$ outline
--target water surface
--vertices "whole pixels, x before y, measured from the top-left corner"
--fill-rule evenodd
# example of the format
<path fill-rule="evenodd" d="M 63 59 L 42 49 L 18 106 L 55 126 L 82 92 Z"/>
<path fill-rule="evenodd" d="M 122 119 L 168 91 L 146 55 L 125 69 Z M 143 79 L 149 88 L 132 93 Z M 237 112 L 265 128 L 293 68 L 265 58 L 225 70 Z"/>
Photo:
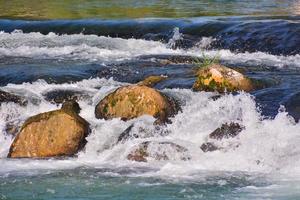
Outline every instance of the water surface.
<path fill-rule="evenodd" d="M 0 107 L 0 199 L 225 199 L 299 199 L 300 167 L 300 63 L 300 28 L 298 12 L 298 1 L 176 1 L 31 1 L 0 1 L 0 89 L 22 96 L 29 101 L 28 105 L 22 106 L 12 103 L 2 103 Z M 6 159 L 13 136 L 7 134 L 7 124 L 21 124 L 29 117 L 39 113 L 57 109 L 62 106 L 51 101 L 57 96 L 72 93 L 79 94 L 80 115 L 89 122 L 92 130 L 85 149 L 72 158 L 50 159 Z M 94 115 L 95 106 L 105 95 L 121 86 L 138 82 L 149 75 L 165 75 L 169 78 L 154 87 L 177 99 L 182 107 L 182 111 L 172 118 L 170 124 L 156 128 L 152 117 L 145 116 L 125 122 L 119 119 L 109 120 L 97 120 Z M 219 62 L 242 72 L 262 85 L 250 94 L 242 92 L 216 97 L 217 93 L 203 92 L 193 92 L 191 88 L 195 80 L 194 72 L 197 67 L 194 61 L 204 56 L 219 57 Z M 170 161 L 159 161 L 151 160 L 147 163 L 127 161 L 127 154 L 139 144 L 146 141 L 173 142 L 186 148 L 191 159 L 183 162 L 176 153 L 167 148 L 163 149 L 169 155 Z M 239 123 L 245 128 L 237 138 L 227 139 L 219 143 L 221 150 L 205 153 L 200 148 L 210 133 L 223 124 L 232 122 Z M 146 136 L 141 138 L 131 138 L 123 144 L 116 142 L 120 134 L 134 123 L 133 134 Z"/>

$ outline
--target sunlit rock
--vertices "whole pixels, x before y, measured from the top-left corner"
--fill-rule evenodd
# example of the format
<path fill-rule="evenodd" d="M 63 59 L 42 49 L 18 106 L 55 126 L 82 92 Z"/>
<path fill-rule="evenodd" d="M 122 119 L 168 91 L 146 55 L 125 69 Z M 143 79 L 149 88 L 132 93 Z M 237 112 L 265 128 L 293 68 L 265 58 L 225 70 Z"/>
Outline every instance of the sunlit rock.
<path fill-rule="evenodd" d="M 211 64 L 211 65 L 204 67 L 200 68 L 197 72 L 197 77 L 195 82 L 193 86 L 193 90 L 196 91 L 217 91 L 223 93 L 223 92 L 227 92 L 240 91 L 240 90 L 248 92 L 254 89 L 254 88 L 250 80 L 242 74 L 241 73 L 227 67 L 217 64 Z"/>
<path fill-rule="evenodd" d="M 96 106 L 95 111 L 96 118 L 105 119 L 120 118 L 125 121 L 144 115 L 149 115 L 157 118 L 159 122 L 167 122 L 168 118 L 176 114 L 179 109 L 177 102 L 173 99 L 152 88 L 146 86 L 136 85 L 129 86 L 121 87 L 115 91 L 111 93 L 101 100 Z"/>
<path fill-rule="evenodd" d="M 71 156 L 83 148 L 86 142 L 85 138 L 89 132 L 89 126 L 88 122 L 79 116 L 80 107 L 75 101 L 69 101 L 64 103 L 61 109 L 39 114 L 31 117 L 26 120 L 18 134 L 11 145 L 8 157 L 15 158 L 22 158 L 26 157 L 31 158 L 38 158 L 62 156 Z"/>

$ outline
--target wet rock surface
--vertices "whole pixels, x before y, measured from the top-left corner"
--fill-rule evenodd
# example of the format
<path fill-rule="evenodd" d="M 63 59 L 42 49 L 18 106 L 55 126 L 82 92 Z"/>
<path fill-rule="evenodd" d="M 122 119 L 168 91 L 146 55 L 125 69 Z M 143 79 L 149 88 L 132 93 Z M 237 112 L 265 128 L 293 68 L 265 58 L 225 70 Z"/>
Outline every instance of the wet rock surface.
<path fill-rule="evenodd" d="M 43 94 L 43 95 L 45 98 L 45 100 L 50 101 L 48 102 L 59 104 L 63 103 L 67 101 L 77 101 L 87 99 L 91 99 L 92 97 L 87 93 L 83 91 L 69 90 L 65 89 L 67 90 L 57 90 L 49 91 Z"/>
<path fill-rule="evenodd" d="M 0 91 L 0 104 L 2 103 L 6 103 L 11 102 L 21 105 L 22 106 L 28 105 L 26 104 L 28 103 L 26 99 L 17 95 L 12 94 L 8 92 L 1 90 Z"/>
<path fill-rule="evenodd" d="M 144 115 L 150 115 L 157 119 L 160 122 L 167 122 L 168 118 L 172 116 L 178 112 L 178 108 L 175 101 L 158 91 L 154 89 L 144 86 L 134 85 L 126 86 L 119 88 L 115 91 L 109 94 L 96 105 L 95 112 L 96 118 L 105 119 L 120 118 L 125 121 Z"/>
<path fill-rule="evenodd" d="M 225 123 L 227 124 L 223 124 L 220 128 L 218 128 L 210 134 L 209 133 L 209 138 L 212 139 L 220 140 L 225 139 L 236 137 L 244 128 L 244 127 L 237 123 Z"/>
<path fill-rule="evenodd" d="M 254 88 L 250 80 L 242 74 L 237 71 L 234 70 L 224 66 L 217 64 L 211 64 L 211 65 L 203 67 L 200 68 L 197 72 L 197 77 L 195 82 L 193 86 L 193 90 L 196 91 L 209 91 L 213 92 L 216 91 L 221 93 L 228 92 L 233 92 L 242 90 L 248 92 L 254 89 Z"/>
<path fill-rule="evenodd" d="M 225 139 L 228 139 L 233 138 L 239 135 L 244 129 L 245 128 L 241 125 L 237 123 L 225 123 L 220 127 L 215 130 L 211 133 L 209 134 L 208 138 L 208 142 L 203 143 L 200 147 L 200 149 L 204 152 L 211 152 L 222 149 L 223 147 L 218 145 L 218 141 Z"/>
<path fill-rule="evenodd" d="M 137 85 L 152 87 L 154 87 L 157 83 L 161 82 L 166 79 L 168 78 L 165 76 L 149 76 L 147 77 L 143 80 L 137 83 Z"/>
<path fill-rule="evenodd" d="M 78 115 L 80 108 L 76 102 L 72 101 L 69 101 L 64 103 L 61 109 L 39 114 L 31 117 L 26 120 L 18 134 L 11 145 L 8 157 L 13 158 L 42 158 L 62 156 L 72 156 L 85 146 L 86 141 L 85 138 L 89 132 L 89 123 Z"/>
<path fill-rule="evenodd" d="M 200 147 L 203 152 L 210 152 L 215 151 L 220 149 L 216 144 L 209 142 L 202 144 Z"/>

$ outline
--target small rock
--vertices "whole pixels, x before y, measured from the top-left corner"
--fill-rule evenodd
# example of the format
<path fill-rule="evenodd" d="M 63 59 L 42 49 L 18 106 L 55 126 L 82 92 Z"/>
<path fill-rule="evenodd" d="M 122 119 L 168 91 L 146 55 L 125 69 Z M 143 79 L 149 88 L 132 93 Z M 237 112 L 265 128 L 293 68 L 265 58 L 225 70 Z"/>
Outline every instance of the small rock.
<path fill-rule="evenodd" d="M 157 136 L 165 136 L 169 134 L 168 130 L 164 129 L 163 126 L 155 126 L 149 129 L 141 126 L 135 125 L 137 124 L 131 124 L 126 130 L 122 132 L 118 138 L 117 144 L 118 143 L 120 142 L 123 143 L 129 140 L 130 139 L 143 138 L 147 138 Z"/>
<path fill-rule="evenodd" d="M 297 93 L 293 95 L 285 102 L 284 101 L 284 105 L 286 109 L 286 110 L 289 114 L 290 115 L 294 118 L 296 122 L 299 122 L 300 118 L 300 92 L 298 93 Z"/>
<path fill-rule="evenodd" d="M 218 147 L 214 144 L 210 142 L 209 142 L 202 144 L 201 147 L 200 147 L 203 152 L 210 152 L 214 151 L 219 150 L 219 147 Z"/>
<path fill-rule="evenodd" d="M 140 144 L 132 151 L 131 151 L 127 157 L 128 161 L 129 160 L 140 162 L 147 162 L 149 158 L 160 161 L 161 160 L 181 160 L 185 161 L 191 159 L 186 148 L 172 142 L 153 142 L 148 141 Z"/>
<path fill-rule="evenodd" d="M 171 101 L 171 98 L 150 87 L 137 85 L 131 85 L 118 88 L 117 90 L 111 93 L 101 100 L 97 105 L 95 109 L 95 114 L 96 118 L 105 119 L 120 118 L 125 121 L 144 115 L 150 115 L 157 119 L 161 122 L 167 122 L 168 118 L 174 115 L 178 112 L 178 106 L 175 106 L 175 100 Z"/>
<path fill-rule="evenodd" d="M 20 129 L 21 128 L 20 123 L 16 122 L 8 122 L 7 124 L 6 122 L 5 131 L 7 135 L 10 135 L 14 137 L 16 136 Z"/>
<path fill-rule="evenodd" d="M 151 87 L 153 87 L 158 83 L 168 78 L 165 76 L 149 76 L 147 77 L 142 81 L 138 82 L 137 85 L 141 85 Z"/>
<path fill-rule="evenodd" d="M 200 68 L 197 73 L 197 77 L 195 82 L 193 86 L 193 90 L 196 91 L 217 91 L 221 93 L 226 92 L 233 92 L 242 90 L 248 92 L 254 89 L 252 82 L 246 77 L 242 74 L 234 70 L 218 64 L 212 64 L 208 66 Z"/>
<path fill-rule="evenodd" d="M 233 123 L 227 124 L 228 123 L 224 124 L 219 128 L 218 128 L 209 135 L 209 138 L 212 139 L 221 140 L 225 138 L 226 139 L 235 137 L 245 128 L 243 127 L 237 123 Z"/>
<path fill-rule="evenodd" d="M 0 90 L 0 105 L 2 102 L 9 103 L 7 102 L 12 102 L 20 105 L 23 106 L 27 105 L 27 100 L 21 97 L 7 92 Z"/>
<path fill-rule="evenodd" d="M 63 156 L 71 156 L 73 155 L 83 148 L 86 143 L 85 139 L 89 132 L 89 123 L 78 115 L 80 109 L 78 104 L 75 102 L 65 102 L 62 107 L 62 109 L 39 114 L 28 118 L 23 125 L 19 133 L 15 138 L 10 148 L 8 157 L 15 158 L 39 158 Z"/>

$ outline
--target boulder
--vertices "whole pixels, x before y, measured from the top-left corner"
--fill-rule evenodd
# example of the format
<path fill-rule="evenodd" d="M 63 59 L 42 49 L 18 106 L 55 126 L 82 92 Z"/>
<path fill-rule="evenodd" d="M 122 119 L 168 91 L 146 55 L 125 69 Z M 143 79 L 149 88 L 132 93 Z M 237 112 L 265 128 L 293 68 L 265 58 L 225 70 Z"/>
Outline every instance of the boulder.
<path fill-rule="evenodd" d="M 153 87 L 158 83 L 168 78 L 165 76 L 156 76 L 152 75 L 154 76 L 149 76 L 144 79 L 144 80 L 137 83 L 137 85 L 141 85 L 151 87 Z"/>
<path fill-rule="evenodd" d="M 22 106 L 24 106 L 28 103 L 27 100 L 21 97 L 7 92 L 0 90 L 0 105 L 3 101 L 5 103 L 12 102 L 18 104 Z"/>
<path fill-rule="evenodd" d="M 242 74 L 241 73 L 227 67 L 217 64 L 212 64 L 208 66 L 200 68 L 201 69 L 197 71 L 197 77 L 195 82 L 193 86 L 193 90 L 196 91 L 216 91 L 221 93 L 226 92 L 231 92 L 240 91 L 240 90 L 248 92 L 254 89 L 253 85 L 249 78 L 246 77 Z"/>
<path fill-rule="evenodd" d="M 118 88 L 117 90 L 109 94 L 100 101 L 96 106 L 95 110 L 95 114 L 96 118 L 105 119 L 120 118 L 125 121 L 144 115 L 150 115 L 158 119 L 159 122 L 166 122 L 169 116 L 170 117 L 177 113 L 179 109 L 177 102 L 173 99 L 152 88 L 146 86 L 138 85 L 131 85 Z"/>
<path fill-rule="evenodd" d="M 162 160 L 166 161 L 167 160 L 181 160 L 185 161 L 191 159 L 186 148 L 172 142 L 153 142 L 147 141 L 142 143 L 137 146 L 128 154 L 127 159 L 130 160 L 140 162 L 146 162 L 150 159 L 159 161 Z"/>
<path fill-rule="evenodd" d="M 80 107 L 75 101 L 68 101 L 63 104 L 62 109 L 39 114 L 31 117 L 26 120 L 18 134 L 11 145 L 8 157 L 15 158 L 39 158 L 63 156 L 72 156 L 85 146 L 86 141 L 85 139 L 89 132 L 89 126 L 88 122 L 79 116 Z"/>

